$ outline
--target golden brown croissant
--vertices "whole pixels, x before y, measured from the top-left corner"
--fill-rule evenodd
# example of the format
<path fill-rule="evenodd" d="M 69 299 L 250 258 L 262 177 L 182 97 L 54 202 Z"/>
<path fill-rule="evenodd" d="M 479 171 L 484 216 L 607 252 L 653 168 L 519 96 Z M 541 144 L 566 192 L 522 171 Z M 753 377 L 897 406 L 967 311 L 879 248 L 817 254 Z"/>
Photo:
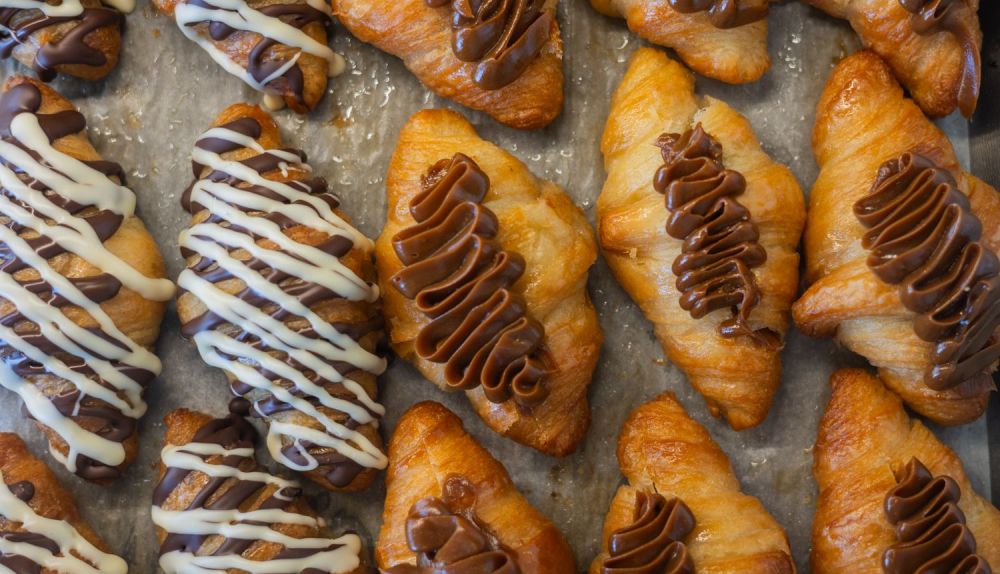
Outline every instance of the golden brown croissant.
<path fill-rule="evenodd" d="M 814 453 L 814 473 L 820 490 L 813 525 L 812 570 L 815 574 L 912 572 L 934 560 L 939 572 L 985 572 L 969 567 L 976 553 L 995 570 L 1000 566 L 1000 512 L 973 490 L 957 456 L 918 421 L 910 419 L 897 396 L 887 390 L 878 379 L 862 370 L 844 369 L 833 374 L 830 381 L 832 396 L 820 423 Z M 920 519 L 926 514 L 932 516 L 933 529 Z M 910 569 L 895 569 L 905 560 L 910 564 Z M 912 541 L 901 544 L 899 534 Z M 923 552 L 912 548 L 923 545 Z M 960 562 L 967 568 L 955 568 Z M 964 542 L 952 546 L 960 538 Z"/>
<path fill-rule="evenodd" d="M 359 39 L 401 59 L 423 84 L 436 93 L 472 109 L 482 111 L 504 124 L 521 129 L 539 129 L 551 123 L 561 112 L 563 99 L 562 42 L 556 15 L 557 0 L 512 0 L 501 3 L 475 0 L 333 0 L 334 11 L 341 23 Z"/>
<path fill-rule="evenodd" d="M 764 574 L 795 573 L 795 568 L 784 531 L 755 497 L 744 494 L 725 454 L 712 439 L 707 430 L 688 416 L 683 407 L 671 393 L 664 393 L 632 411 L 624 425 L 618 443 L 617 456 L 622 470 L 629 482 L 618 489 L 606 518 L 602 539 L 602 552 L 591 565 L 590 574 L 617 574 L 627 572 L 694 572 Z"/>
<path fill-rule="evenodd" d="M 137 420 L 145 413 L 144 391 L 162 368 L 152 351 L 167 301 L 174 295 L 173 283 L 165 279 L 163 261 L 154 242 L 135 212 L 135 194 L 125 186 L 124 172 L 118 163 L 103 160 L 88 140 L 85 119 L 70 102 L 37 80 L 14 76 L 6 82 L 0 104 L 0 281 L 0 385 L 20 395 L 28 412 L 47 435 L 53 455 L 70 470 L 87 479 L 104 483 L 118 477 L 137 455 Z"/>
<path fill-rule="evenodd" d="M 520 494 L 502 465 L 465 432 L 460 419 L 443 406 L 433 402 L 422 402 L 412 407 L 402 416 L 390 442 L 390 464 L 386 481 L 387 492 L 376 553 L 378 567 L 389 574 L 420 572 L 412 566 L 446 568 L 456 562 L 479 566 L 483 572 L 521 572 L 525 574 L 563 574 L 575 571 L 575 562 L 570 547 L 558 529 Z"/>
<path fill-rule="evenodd" d="M 996 272 L 988 273 L 1000 243 L 1000 199 L 991 187 L 961 169 L 948 138 L 903 93 L 886 64 L 874 53 L 865 51 L 846 58 L 834 70 L 819 101 L 812 144 L 821 170 L 812 190 L 805 242 L 809 288 L 792 307 L 797 327 L 810 336 L 835 336 L 846 347 L 866 357 L 878 370 L 883 381 L 913 409 L 941 424 L 959 424 L 975 419 L 984 411 L 993 385 L 990 375 L 1000 350 L 994 340 L 999 310 Z M 950 321 L 968 321 L 968 327 L 950 327 Z M 977 241 L 971 241 L 979 228 L 988 232 Z M 938 291 L 947 288 L 951 294 L 939 296 Z M 909 250 L 910 243 L 927 249 Z M 976 255 L 978 264 L 967 258 Z"/>
<path fill-rule="evenodd" d="M 181 200 L 193 219 L 178 241 L 188 264 L 177 280 L 183 291 L 177 302 L 183 335 L 193 340 L 206 363 L 223 369 L 237 398 L 230 405 L 231 411 L 263 418 L 268 422 L 267 446 L 273 458 L 331 490 L 357 490 L 367 487 L 387 461 L 377 426 L 385 408 L 376 402 L 378 376 L 385 368 L 385 360 L 375 351 L 383 337 L 371 241 L 356 230 L 339 210 L 325 180 L 314 176 L 303 152 L 282 146 L 277 124 L 257 106 L 237 104 L 226 108 L 195 144 L 192 161 L 196 176 Z"/>
<path fill-rule="evenodd" d="M 376 245 L 376 257 L 391 343 L 399 356 L 413 363 L 426 378 L 445 390 L 464 390 L 479 415 L 497 432 L 548 454 L 562 456 L 574 451 L 590 424 L 587 392 L 603 337 L 586 289 L 587 272 L 597 256 L 592 233 L 581 210 L 553 183 L 537 179 L 514 156 L 479 138 L 472 126 L 458 113 L 427 109 L 414 115 L 402 130 L 387 176 L 388 220 Z"/>
<path fill-rule="evenodd" d="M 18 573 L 58 574 L 64 572 L 100 572 L 104 574 L 126 574 L 127 566 L 123 559 L 109 553 L 108 547 L 80 517 L 73 499 L 46 465 L 30 453 L 20 437 L 12 433 L 0 433 L 0 568 Z"/>
<path fill-rule="evenodd" d="M 344 59 L 329 48 L 327 28 L 333 21 L 327 0 L 238 0 L 234 2 L 215 0 L 153 0 L 154 4 L 159 11 L 175 19 L 181 32 L 204 49 L 226 71 L 240 78 L 253 88 L 265 94 L 264 101 L 269 108 L 276 109 L 286 105 L 299 114 L 313 110 L 326 91 L 328 77 L 340 74 L 344 68 Z"/>
<path fill-rule="evenodd" d="M 645 40 L 674 50 L 684 63 L 699 74 L 733 84 L 749 83 L 758 80 L 771 67 L 767 47 L 767 15 L 769 0 L 590 0 L 593 7 L 607 16 L 625 19 L 630 30 Z"/>
<path fill-rule="evenodd" d="M 600 241 L 611 270 L 654 325 L 656 333 L 669 359 L 686 373 L 715 416 L 723 416 L 737 431 L 759 424 L 765 418 L 781 377 L 780 347 L 788 324 L 788 311 L 798 287 L 798 255 L 796 250 L 805 217 L 801 191 L 791 171 L 766 156 L 746 119 L 720 100 L 696 98 L 692 74 L 658 50 L 648 48 L 637 51 L 614 97 L 601 144 L 608 176 L 596 206 Z"/>
<path fill-rule="evenodd" d="M 307 503 L 297 483 L 268 473 L 253 457 L 257 434 L 246 421 L 235 415 L 219 419 L 181 408 L 165 416 L 167 429 L 159 470 L 160 479 L 153 494 L 152 516 L 160 543 L 160 567 L 168 574 L 182 574 L 192 572 L 295 572 L 303 574 L 336 574 L 369 572 L 361 561 L 361 539 L 355 533 L 331 538 L 324 523 Z"/>
<path fill-rule="evenodd" d="M 804 0 L 834 17 L 848 20 L 865 45 L 884 58 L 914 99 L 927 114 L 933 117 L 946 116 L 958 107 L 966 117 L 971 117 L 979 97 L 982 37 L 977 14 L 980 0 Z"/>

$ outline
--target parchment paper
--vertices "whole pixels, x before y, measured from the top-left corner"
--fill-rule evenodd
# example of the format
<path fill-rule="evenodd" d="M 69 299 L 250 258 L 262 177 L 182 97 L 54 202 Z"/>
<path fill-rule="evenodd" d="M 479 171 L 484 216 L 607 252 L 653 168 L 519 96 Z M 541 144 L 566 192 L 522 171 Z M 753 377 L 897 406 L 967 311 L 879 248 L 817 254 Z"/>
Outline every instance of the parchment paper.
<path fill-rule="evenodd" d="M 594 421 L 578 453 L 562 460 L 548 457 L 495 435 L 478 419 L 462 395 L 441 393 L 402 361 L 396 361 L 381 380 L 381 399 L 388 409 L 383 434 L 388 437 L 402 411 L 420 399 L 442 402 L 465 419 L 466 428 L 506 466 L 520 490 L 568 536 L 583 572 L 597 552 L 605 512 L 621 477 L 614 453 L 619 429 L 629 411 L 664 390 L 675 391 L 693 417 L 705 425 L 729 456 L 746 491 L 759 497 L 786 530 L 801 572 L 806 572 L 815 492 L 811 469 L 816 424 L 828 397 L 827 379 L 835 367 L 864 364 L 829 341 L 813 341 L 794 331 L 788 335 L 783 383 L 765 424 L 737 434 L 709 416 L 701 397 L 691 389 L 682 373 L 666 361 L 649 324 L 600 260 L 591 271 L 590 290 L 607 339 L 590 393 Z M 559 13 L 565 47 L 566 105 L 561 117 L 545 131 L 518 132 L 432 95 L 396 59 L 352 38 L 338 25 L 332 45 L 348 60 L 348 72 L 334 80 L 317 110 L 305 118 L 286 110 L 277 114 L 287 145 L 305 149 L 316 172 L 328 179 L 361 230 L 375 238 L 385 218 L 384 177 L 398 132 L 411 113 L 428 106 L 461 109 L 486 138 L 509 150 L 538 175 L 559 183 L 591 219 L 605 175 L 598 145 L 612 93 L 625 72 L 628 56 L 643 44 L 618 21 L 599 16 L 585 0 L 562 0 Z M 178 200 L 191 178 L 189 156 L 192 143 L 226 105 L 241 101 L 260 102 L 259 95 L 217 67 L 207 54 L 182 37 L 172 20 L 156 14 L 146 0 L 142 0 L 128 20 L 121 65 L 107 80 L 94 85 L 62 78 L 54 86 L 76 102 L 88 119 L 93 141 L 106 158 L 121 162 L 138 197 L 140 211 L 162 249 L 171 279 L 184 267 L 175 239 L 187 221 Z M 157 572 L 157 544 L 149 510 L 166 412 L 184 406 L 223 415 L 230 395 L 222 373 L 203 365 L 194 346 L 180 338 L 176 311 L 171 306 L 157 347 L 165 369 L 148 394 L 150 409 L 141 426 L 142 447 L 139 459 L 116 485 L 101 489 L 70 475 L 49 456 L 40 432 L 21 414 L 18 397 L 0 391 L 0 429 L 18 431 L 55 470 L 75 496 L 83 514 L 137 574 Z M 763 80 L 746 86 L 728 86 L 699 77 L 698 91 L 723 99 L 749 117 L 769 154 L 792 168 L 806 193 L 817 172 L 810 146 L 815 102 L 835 62 L 859 47 L 850 27 L 797 3 L 772 6 L 770 44 L 773 67 Z M 367 493 L 330 495 L 312 487 L 307 490 L 316 508 L 337 528 L 354 528 L 367 539 L 369 551 L 380 524 L 384 486 L 381 478 Z M 975 488 L 989 493 L 988 450 L 984 420 L 938 434 L 961 455 Z M 968 166 L 967 123 L 954 115 L 942 123 Z M 5 76 L 26 71 L 8 62 L 0 68 Z"/>

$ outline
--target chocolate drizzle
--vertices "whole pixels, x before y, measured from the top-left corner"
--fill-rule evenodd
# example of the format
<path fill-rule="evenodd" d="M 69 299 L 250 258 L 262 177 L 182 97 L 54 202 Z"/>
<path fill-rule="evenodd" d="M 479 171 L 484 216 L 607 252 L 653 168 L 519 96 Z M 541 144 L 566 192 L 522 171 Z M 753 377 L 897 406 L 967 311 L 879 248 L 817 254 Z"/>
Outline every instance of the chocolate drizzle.
<path fill-rule="evenodd" d="M 668 0 L 671 8 L 680 13 L 687 14 L 706 12 L 710 21 L 715 28 L 726 29 L 738 27 L 766 18 L 768 11 L 768 0 Z"/>
<path fill-rule="evenodd" d="M 489 401 L 501 403 L 511 398 L 519 405 L 527 407 L 539 404 L 549 394 L 544 382 L 548 371 L 542 324 L 528 316 L 524 299 L 511 289 L 524 272 L 525 262 L 519 254 L 504 250 L 496 238 L 499 224 L 495 215 L 481 203 L 489 190 L 490 180 L 473 159 L 457 153 L 453 158 L 437 162 L 423 179 L 421 192 L 411 201 L 410 212 L 416 222 L 393 237 L 393 247 L 404 267 L 390 279 L 392 285 L 430 319 L 417 335 L 415 349 L 420 358 L 445 365 L 445 381 L 453 389 L 471 390 L 481 385 Z"/>
<path fill-rule="evenodd" d="M 961 46 L 962 52 L 962 78 L 959 86 L 958 105 L 963 115 L 967 118 L 971 117 L 976 107 L 980 91 L 981 69 L 979 38 L 977 27 L 978 16 L 966 0 L 898 0 L 899 4 L 909 13 L 912 27 L 918 34 L 927 35 L 945 31 L 952 34 Z"/>
<path fill-rule="evenodd" d="M 668 500 L 660 494 L 641 490 L 636 492 L 636 498 L 633 522 L 611 534 L 608 547 L 610 557 L 605 560 L 601 568 L 601 574 L 695 574 L 694 564 L 683 541 L 694 528 L 695 520 L 689 508 L 678 498 Z"/>
<path fill-rule="evenodd" d="M 761 294 L 752 268 L 762 265 L 766 259 L 766 252 L 759 242 L 759 235 L 750 213 L 736 198 L 745 191 L 746 183 L 742 174 L 723 167 L 721 144 L 704 131 L 700 123 L 683 134 L 662 134 L 655 144 L 661 148 L 664 165 L 657 170 L 653 183 L 657 192 L 664 194 L 669 216 L 666 229 L 669 236 L 682 241 L 681 253 L 673 263 L 673 271 L 677 278 L 676 285 L 681 294 L 678 304 L 696 320 L 718 309 L 731 309 L 732 317 L 721 322 L 717 330 L 725 338 L 747 337 L 761 345 L 776 347 L 780 342 L 779 335 L 766 327 L 755 331 L 749 324 L 750 311 L 760 302 Z"/>
<path fill-rule="evenodd" d="M 554 15 L 544 8 L 544 0 L 425 0 L 431 7 L 441 7 L 451 3 L 453 35 L 452 51 L 459 60 L 476 64 L 473 78 L 477 85 L 486 90 L 499 89 L 517 80 L 537 56 L 549 38 L 554 21 Z"/>
<path fill-rule="evenodd" d="M 923 156 L 911 152 L 886 162 L 880 167 L 870 191 L 853 206 L 856 217 L 868 229 L 861 243 L 869 251 L 868 266 L 879 279 L 891 285 L 897 285 L 902 306 L 915 313 L 914 330 L 918 337 L 934 344 L 931 366 L 924 376 L 925 383 L 934 390 L 949 389 L 990 367 L 1000 356 L 1000 343 L 994 335 L 1000 323 L 1000 263 L 995 254 L 980 241 L 982 226 L 951 174 Z"/>
<path fill-rule="evenodd" d="M 958 484 L 949 476 L 935 476 L 918 460 L 914 457 L 904 467 L 895 487 L 889 492 L 885 500 L 885 512 L 888 520 L 894 527 L 898 542 L 887 548 L 882 557 L 883 570 L 890 574 L 920 574 L 936 572 L 952 574 L 991 574 L 992 570 L 986 560 L 976 554 L 976 541 L 958 504 L 961 494 Z"/>

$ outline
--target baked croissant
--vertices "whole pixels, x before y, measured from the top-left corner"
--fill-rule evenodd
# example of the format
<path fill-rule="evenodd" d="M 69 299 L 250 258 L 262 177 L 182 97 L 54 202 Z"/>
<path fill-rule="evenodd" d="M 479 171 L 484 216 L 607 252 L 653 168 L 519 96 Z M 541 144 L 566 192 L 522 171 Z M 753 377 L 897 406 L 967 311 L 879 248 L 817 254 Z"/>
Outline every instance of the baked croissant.
<path fill-rule="evenodd" d="M 267 447 L 274 459 L 330 490 L 357 490 L 367 487 L 387 461 L 377 426 L 385 410 L 376 400 L 376 378 L 387 365 L 376 349 L 384 338 L 370 241 L 354 228 L 338 208 L 324 178 L 314 177 L 303 152 L 282 146 L 277 124 L 257 106 L 238 104 L 226 108 L 195 144 L 191 160 L 196 179 L 183 194 L 182 203 L 193 219 L 178 241 L 188 264 L 177 280 L 183 292 L 177 300 L 183 335 L 193 340 L 206 363 L 224 370 L 236 399 L 229 405 L 233 412 L 267 419 Z"/>
<path fill-rule="evenodd" d="M 70 102 L 40 81 L 16 76 L 6 81 L 0 103 L 0 331 L 0 385 L 20 396 L 28 413 L 48 437 L 51 453 L 71 471 L 91 481 L 106 482 L 118 477 L 137 455 L 137 420 L 145 413 L 144 390 L 161 371 L 161 363 L 152 351 L 167 302 L 173 297 L 174 285 L 165 278 L 163 262 L 155 243 L 135 213 L 135 194 L 125 186 L 124 170 L 115 162 L 103 160 L 88 140 L 85 119 Z"/>
<path fill-rule="evenodd" d="M 671 393 L 665 393 L 633 410 L 621 429 L 616 456 L 629 484 L 620 486 L 612 502 L 605 522 L 602 539 L 602 552 L 591 565 L 590 574 L 618 574 L 636 572 L 774 574 L 796 572 L 784 531 L 756 498 L 743 493 L 726 455 L 712 439 L 707 430 L 688 416 L 683 407 Z"/>
<path fill-rule="evenodd" d="M 859 574 L 889 572 L 957 572 L 983 574 L 982 560 L 995 570 L 1000 567 L 1000 512 L 972 489 L 958 457 L 918 421 L 910 419 L 897 396 L 887 390 L 877 378 L 861 370 L 847 369 L 835 372 L 830 381 L 832 396 L 820 421 L 814 452 L 814 472 L 819 491 L 813 528 L 811 563 L 814 574 L 853 572 Z"/>
<path fill-rule="evenodd" d="M 503 124 L 522 129 L 539 129 L 551 123 L 561 112 L 563 101 L 562 44 L 556 13 L 557 0 L 514 0 L 499 2 L 455 0 L 333 0 L 334 12 L 342 24 L 357 38 L 401 59 L 423 84 L 435 93 L 472 109 L 484 112 Z"/>
<path fill-rule="evenodd" d="M 387 490 L 382 523 L 376 549 L 376 560 L 381 571 L 390 574 L 417 574 L 425 572 L 475 572 L 539 574 L 563 574 L 575 571 L 575 563 L 570 547 L 558 529 L 519 493 L 502 465 L 465 432 L 460 419 L 443 406 L 433 402 L 422 402 L 412 407 L 402 416 L 390 442 L 390 464 L 386 481 Z"/>
<path fill-rule="evenodd" d="M 601 144 L 608 176 L 596 206 L 600 242 L 614 275 L 649 318 L 669 359 L 686 373 L 715 416 L 723 416 L 734 429 L 743 430 L 764 421 L 782 375 L 779 351 L 788 325 L 788 311 L 798 287 L 798 255 L 796 251 L 805 217 L 801 191 L 791 171 L 767 157 L 746 119 L 719 99 L 695 97 L 693 75 L 657 49 L 638 49 L 613 99 Z"/>
<path fill-rule="evenodd" d="M 152 517 L 161 546 L 159 565 L 166 574 L 259 572 L 267 573 L 334 574 L 368 572 L 361 559 L 361 539 L 353 533 L 334 538 L 329 536 L 323 522 L 309 506 L 296 483 L 268 473 L 254 458 L 255 431 L 246 421 L 235 415 L 215 420 L 201 413 L 180 409 L 167 415 L 165 445 L 161 453 L 159 480 L 153 495 Z"/>
<path fill-rule="evenodd" d="M 99 572 L 103 574 L 125 574 L 128 568 L 124 560 L 110 553 L 107 546 L 79 515 L 73 498 L 44 463 L 32 455 L 18 435 L 11 433 L 0 433 L 0 569 L 16 573 L 56 574 L 62 572 Z"/>
<path fill-rule="evenodd" d="M 886 63 L 867 50 L 844 59 L 833 72 L 818 103 L 813 145 L 820 171 L 810 195 L 809 219 L 804 240 L 809 287 L 793 307 L 795 323 L 810 336 L 835 336 L 846 347 L 866 357 L 878 369 L 883 382 L 917 412 L 941 424 L 959 424 L 976 419 L 985 409 L 993 383 L 990 375 L 1000 353 L 996 338 L 1000 309 L 996 251 L 1000 244 L 1000 201 L 994 189 L 961 169 L 948 138 L 923 115 L 917 105 L 905 97 Z"/>
<path fill-rule="evenodd" d="M 64 74 L 88 80 L 98 80 L 106 76 L 117 65 L 121 43 L 121 36 L 125 21 L 124 14 L 134 10 L 134 0 L 62 0 L 58 2 L 47 2 L 40 0 L 29 0 L 25 2 L 0 2 L 0 58 L 13 57 L 26 66 L 30 66 L 42 81 L 51 81 L 58 74 Z"/>
<path fill-rule="evenodd" d="M 426 378 L 445 390 L 465 390 L 476 411 L 494 431 L 548 454 L 561 457 L 576 449 L 589 427 L 588 388 L 603 338 L 586 286 L 588 270 L 597 257 L 592 233 L 581 210 L 555 184 L 535 178 L 522 163 L 500 148 L 479 138 L 472 126 L 460 114 L 442 110 L 427 110 L 416 113 L 403 128 L 387 176 L 388 210 L 386 225 L 376 244 L 376 261 L 391 343 L 397 355 L 413 363 Z"/>
<path fill-rule="evenodd" d="M 327 29 L 332 23 L 332 15 L 328 0 L 152 0 L 158 10 L 174 19 L 183 34 L 202 48 L 227 72 L 240 78 L 252 88 L 265 94 L 264 103 L 271 109 L 279 109 L 285 105 L 300 114 L 313 110 L 326 91 L 328 77 L 339 75 L 345 68 L 344 59 L 329 47 Z"/>
<path fill-rule="evenodd" d="M 770 0 L 590 0 L 592 6 L 606 16 L 625 19 L 630 30 L 649 42 L 673 49 L 684 63 L 699 74 L 731 84 L 749 83 L 760 79 L 771 66 L 767 45 L 768 28 L 766 19 Z"/>
<path fill-rule="evenodd" d="M 980 91 L 982 35 L 977 14 L 980 0 L 803 0 L 835 17 L 847 20 L 866 46 L 883 58 L 925 113 L 933 117 L 942 117 L 958 109 L 969 118 L 975 109 Z"/>

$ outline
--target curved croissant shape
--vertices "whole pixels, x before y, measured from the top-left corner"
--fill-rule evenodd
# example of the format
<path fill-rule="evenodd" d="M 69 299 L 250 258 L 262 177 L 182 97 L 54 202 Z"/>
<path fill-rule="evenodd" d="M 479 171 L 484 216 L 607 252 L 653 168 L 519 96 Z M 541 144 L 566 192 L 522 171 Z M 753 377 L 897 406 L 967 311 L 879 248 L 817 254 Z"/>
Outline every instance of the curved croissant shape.
<path fill-rule="evenodd" d="M 967 117 L 971 117 L 977 102 L 980 88 L 982 35 L 977 16 L 980 0 L 803 0 L 831 15 L 848 21 L 866 46 L 883 58 L 925 113 L 933 117 L 947 116 L 957 108 Z"/>
<path fill-rule="evenodd" d="M 412 407 L 402 416 L 390 442 L 390 464 L 386 480 L 387 490 L 382 523 L 376 549 L 376 559 L 380 569 L 391 574 L 415 574 L 421 572 L 452 572 L 456 561 L 477 566 L 473 571 L 503 574 L 563 574 L 575 571 L 575 563 L 570 547 L 558 529 L 520 494 L 502 465 L 465 432 L 460 419 L 442 405 L 432 402 L 422 402 Z M 439 522 L 436 528 L 423 523 L 420 518 L 436 517 Z"/>
<path fill-rule="evenodd" d="M 787 314 L 798 287 L 798 243 L 805 217 L 802 194 L 790 170 L 770 159 L 762 150 L 747 120 L 720 100 L 696 98 L 692 74 L 657 49 L 637 50 L 623 81 L 615 93 L 601 144 L 608 176 L 596 205 L 600 242 L 613 273 L 650 320 L 669 359 L 687 374 L 693 386 L 704 396 L 713 415 L 722 416 L 738 431 L 758 424 L 765 419 L 781 377 L 780 345 L 789 322 Z M 655 181 L 668 153 L 656 146 L 662 134 L 704 131 L 721 147 L 721 166 L 718 159 L 704 160 L 700 169 L 710 169 L 719 185 L 732 186 L 744 181 L 746 189 L 717 204 L 725 207 L 719 220 L 728 220 L 732 209 L 746 210 L 757 239 L 751 229 L 730 235 L 744 242 L 744 263 L 729 262 L 741 271 L 742 283 L 756 284 L 759 295 L 747 318 L 753 336 L 731 336 L 730 327 L 739 324 L 748 303 L 743 303 L 736 318 L 728 307 L 737 303 L 728 300 L 722 308 L 690 309 L 690 293 L 685 275 L 674 276 L 694 239 L 713 234 L 709 223 L 706 234 L 693 234 L 688 241 L 672 237 L 675 218 L 685 216 L 687 206 L 668 209 Z M 695 153 L 719 155 L 717 147 Z M 760 263 L 757 248 L 765 250 L 766 260 Z M 700 171 L 685 179 L 696 179 L 706 172 Z M 732 221 L 747 221 L 734 215 Z"/>
<path fill-rule="evenodd" d="M 919 337 L 915 329 L 926 330 L 927 319 L 900 300 L 900 287 L 881 280 L 869 263 L 876 252 L 866 248 L 862 238 L 877 227 L 866 228 L 857 216 L 866 204 L 854 205 L 877 187 L 880 170 L 897 159 L 904 166 L 915 161 L 938 168 L 938 179 L 967 197 L 955 199 L 981 223 L 982 234 L 977 243 L 995 254 L 1000 246 L 1000 199 L 993 188 L 961 169 L 949 140 L 903 92 L 886 63 L 869 50 L 846 58 L 834 69 L 818 104 L 812 145 L 821 171 L 812 189 L 805 241 L 807 280 L 811 285 L 792 308 L 795 322 L 802 331 L 810 336 L 836 337 L 844 346 L 864 356 L 878 369 L 882 381 L 916 411 L 942 425 L 960 424 L 976 419 L 984 412 L 993 383 L 990 375 L 996 364 L 989 364 L 944 390 L 933 389 L 936 377 L 928 377 L 935 367 L 936 345 Z M 945 261 L 959 261 L 956 255 L 945 257 Z"/>
<path fill-rule="evenodd" d="M 152 238 L 135 212 L 135 194 L 126 186 L 122 166 L 102 158 L 87 138 L 86 121 L 70 102 L 39 81 L 16 76 L 6 81 L 0 103 L 0 216 L 0 385 L 22 397 L 26 410 L 48 437 L 52 454 L 71 471 L 91 481 L 104 482 L 117 478 L 136 457 L 138 448 L 138 419 L 145 413 L 144 390 L 161 371 L 161 363 L 152 351 L 168 299 L 173 298 L 174 286 L 165 276 L 163 261 Z"/>
<path fill-rule="evenodd" d="M 984 570 L 951 569 L 964 553 L 963 566 L 974 562 L 973 551 L 996 572 L 1000 566 L 1000 511 L 974 491 L 957 456 L 922 424 L 907 415 L 899 398 L 883 386 L 877 378 L 862 370 L 846 369 L 834 373 L 830 381 L 832 396 L 820 421 L 814 452 L 814 473 L 819 489 L 812 535 L 811 571 L 817 574 L 832 574 L 850 571 L 860 574 L 876 574 L 916 570 L 883 570 L 883 562 L 891 566 L 894 552 L 899 559 L 900 539 L 916 535 L 908 529 L 896 530 L 907 522 L 919 531 L 926 528 L 909 520 L 891 521 L 890 516 L 906 517 L 908 513 L 895 510 L 914 504 L 905 500 L 890 501 L 890 493 L 917 501 L 925 495 L 917 495 L 917 486 L 935 476 L 938 483 L 951 483 L 952 492 L 940 494 L 958 502 L 951 510 L 952 517 L 933 516 L 943 524 L 952 523 L 950 530 L 938 534 L 950 539 L 961 522 L 968 528 L 964 544 L 975 541 L 963 552 L 934 540 L 914 556 L 925 556 L 919 565 L 932 558 L 942 560 L 937 571 L 983 574 Z M 921 465 L 926 472 L 916 485 L 911 472 L 920 472 Z"/>
<path fill-rule="evenodd" d="M 561 113 L 563 102 L 562 41 L 556 15 L 557 0 L 506 0 L 502 3 L 483 0 L 333 0 L 334 12 L 342 24 L 357 38 L 401 59 L 408 69 L 430 90 L 469 108 L 484 112 L 503 124 L 522 129 L 539 129 L 550 123 Z"/>
<path fill-rule="evenodd" d="M 376 244 L 376 257 L 391 342 L 398 355 L 414 364 L 426 378 L 446 390 L 464 389 L 478 414 L 498 433 L 551 455 L 562 456 L 575 450 L 590 423 L 587 391 L 603 339 L 586 287 L 587 273 L 596 257 L 596 246 L 584 215 L 556 185 L 533 177 L 522 163 L 498 147 L 479 138 L 472 126 L 459 114 L 439 109 L 416 113 L 402 130 L 387 176 L 388 220 Z"/>
<path fill-rule="evenodd" d="M 769 0 L 590 0 L 593 7 L 604 15 L 625 19 L 629 29 L 640 37 L 654 44 L 673 49 L 685 64 L 699 74 L 731 84 L 741 84 L 753 82 L 761 78 L 771 65 L 767 47 L 768 28 L 766 18 Z"/>
<path fill-rule="evenodd" d="M 367 487 L 386 462 L 378 427 L 384 409 L 376 400 L 378 375 L 385 369 L 385 360 L 375 351 L 383 336 L 371 254 L 373 246 L 337 209 L 337 201 L 324 179 L 314 176 L 302 151 L 282 147 L 278 126 L 260 107 L 240 103 L 226 108 L 196 143 L 191 159 L 196 179 L 183 194 L 183 205 L 192 215 L 191 225 L 181 234 L 179 243 L 188 265 L 177 280 L 184 291 L 177 301 L 183 335 L 192 339 L 206 363 L 224 370 L 236 398 L 230 405 L 231 411 L 268 420 L 267 446 L 274 459 L 331 490 L 357 490 Z"/>
<path fill-rule="evenodd" d="M 611 543 L 614 534 L 625 530 L 637 520 L 636 505 L 652 494 L 683 503 L 693 519 L 693 528 L 673 529 L 686 534 L 681 539 L 694 569 L 673 569 L 665 572 L 707 572 L 722 574 L 794 574 L 795 568 L 784 531 L 756 498 L 743 493 L 726 455 L 712 439 L 707 430 L 688 416 L 683 407 L 671 393 L 664 393 L 634 410 L 625 422 L 618 441 L 617 458 L 628 483 L 620 487 L 612 501 L 604 526 L 601 553 L 591 565 L 590 574 L 609 574 L 645 571 L 646 562 L 628 564 L 636 570 L 619 570 L 614 567 Z M 667 536 L 645 543 L 645 549 L 651 554 L 674 536 Z M 664 532 L 672 527 L 669 520 L 657 529 Z"/>

